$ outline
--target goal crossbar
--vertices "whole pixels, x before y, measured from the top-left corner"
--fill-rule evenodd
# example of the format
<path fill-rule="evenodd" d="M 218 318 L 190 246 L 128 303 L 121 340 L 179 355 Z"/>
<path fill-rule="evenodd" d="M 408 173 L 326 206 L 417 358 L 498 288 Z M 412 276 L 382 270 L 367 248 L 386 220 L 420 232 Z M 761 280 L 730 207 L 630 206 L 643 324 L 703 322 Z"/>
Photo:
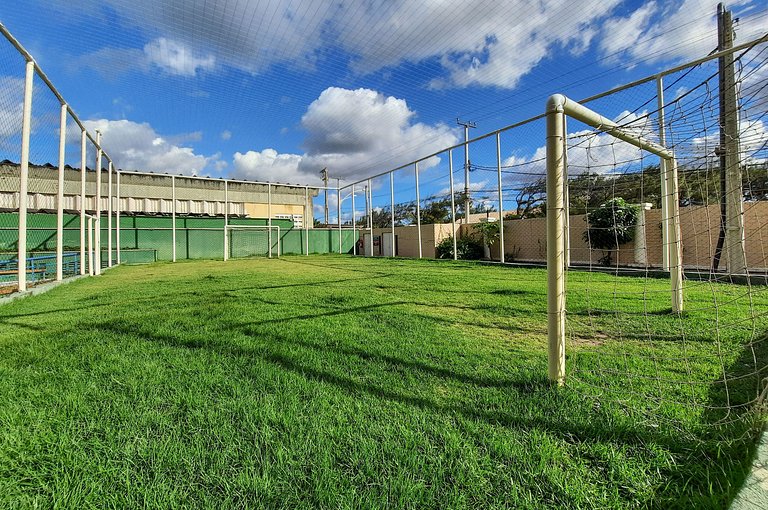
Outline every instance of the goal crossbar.
<path fill-rule="evenodd" d="M 269 258 L 272 258 L 273 248 L 273 230 L 275 230 L 277 239 L 276 246 L 276 257 L 279 258 L 281 245 L 280 225 L 249 225 L 229 224 L 224 226 L 224 254 L 223 258 L 226 262 L 229 258 L 231 230 L 249 230 L 262 231 L 266 230 L 268 234 L 267 236 L 268 248 L 267 253 Z"/>
<path fill-rule="evenodd" d="M 546 108 L 547 212 L 548 334 L 548 374 L 550 381 L 563 385 L 565 381 L 565 321 L 566 315 L 565 274 L 566 210 L 565 203 L 566 171 L 565 146 L 567 134 L 565 130 L 565 117 L 569 116 L 594 128 L 656 155 L 666 161 L 664 178 L 669 184 L 669 192 L 662 202 L 662 217 L 672 225 L 671 232 L 673 239 L 667 240 L 671 244 L 669 269 L 673 312 L 679 313 L 683 312 L 682 267 L 682 250 L 679 214 L 677 166 L 673 151 L 663 146 L 630 133 L 611 120 L 560 94 L 555 94 L 548 99 Z"/>

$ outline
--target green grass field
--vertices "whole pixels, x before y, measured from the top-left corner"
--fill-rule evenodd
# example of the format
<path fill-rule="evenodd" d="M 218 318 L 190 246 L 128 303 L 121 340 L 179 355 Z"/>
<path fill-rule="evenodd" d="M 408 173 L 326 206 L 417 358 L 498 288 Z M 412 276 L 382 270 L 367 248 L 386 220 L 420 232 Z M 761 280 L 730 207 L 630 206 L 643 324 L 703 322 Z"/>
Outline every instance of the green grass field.
<path fill-rule="evenodd" d="M 52 507 L 63 508 L 552 508 L 724 508 L 748 470 L 757 420 L 737 406 L 754 399 L 757 387 L 755 367 L 765 367 L 766 289 L 688 281 L 685 316 L 671 315 L 666 281 L 579 272 L 569 274 L 568 385 L 556 388 L 546 381 L 546 271 L 450 262 L 315 256 L 271 260 L 203 261 L 114 268 L 101 277 L 82 280 L 0 307 L 0 508 Z"/>

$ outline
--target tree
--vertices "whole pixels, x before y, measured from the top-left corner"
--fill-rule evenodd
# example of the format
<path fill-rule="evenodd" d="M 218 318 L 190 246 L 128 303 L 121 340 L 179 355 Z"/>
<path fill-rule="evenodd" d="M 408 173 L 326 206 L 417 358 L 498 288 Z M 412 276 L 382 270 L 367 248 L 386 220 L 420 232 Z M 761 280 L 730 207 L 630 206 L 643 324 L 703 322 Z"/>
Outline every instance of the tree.
<path fill-rule="evenodd" d="M 611 252 L 620 246 L 633 240 L 639 213 L 639 207 L 629 204 L 622 198 L 616 198 L 606 202 L 587 214 L 586 220 L 589 228 L 583 233 L 583 238 L 590 246 L 598 249 L 607 250 L 601 261 L 604 265 L 611 265 Z"/>

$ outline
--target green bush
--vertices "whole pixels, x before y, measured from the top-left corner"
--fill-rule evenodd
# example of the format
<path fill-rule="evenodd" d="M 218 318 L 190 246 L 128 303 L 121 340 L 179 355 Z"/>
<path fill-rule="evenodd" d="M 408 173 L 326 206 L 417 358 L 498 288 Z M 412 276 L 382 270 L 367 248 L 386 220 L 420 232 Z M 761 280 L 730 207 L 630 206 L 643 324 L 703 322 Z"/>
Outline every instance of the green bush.
<path fill-rule="evenodd" d="M 628 204 L 623 198 L 616 198 L 602 204 L 596 209 L 587 214 L 588 229 L 583 233 L 583 239 L 593 248 L 607 250 L 613 250 L 624 244 L 633 241 L 639 214 L 639 207 Z M 601 260 L 606 266 L 611 264 L 611 255 L 610 251 Z"/>
<path fill-rule="evenodd" d="M 456 246 L 458 258 L 465 260 L 480 260 L 483 256 L 483 247 L 482 242 L 466 236 L 457 239 Z M 453 237 L 449 236 L 441 241 L 436 247 L 436 256 L 440 259 L 453 259 Z"/>

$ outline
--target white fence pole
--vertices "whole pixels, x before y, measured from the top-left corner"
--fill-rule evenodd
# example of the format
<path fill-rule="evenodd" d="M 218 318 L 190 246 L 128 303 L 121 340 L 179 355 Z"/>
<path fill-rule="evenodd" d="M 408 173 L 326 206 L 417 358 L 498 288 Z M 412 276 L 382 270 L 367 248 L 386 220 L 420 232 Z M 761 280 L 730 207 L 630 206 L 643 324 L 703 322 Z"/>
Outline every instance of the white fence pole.
<path fill-rule="evenodd" d="M 267 184 L 268 196 L 268 241 L 269 246 L 268 251 L 268 257 L 271 258 L 272 256 L 272 199 L 271 184 L 269 183 Z"/>
<path fill-rule="evenodd" d="M 87 220 L 88 222 L 88 274 L 92 277 L 95 273 L 94 232 L 94 219 L 92 216 L 88 216 Z"/>
<path fill-rule="evenodd" d="M 304 216 L 303 220 L 305 232 L 305 255 L 308 256 L 309 254 L 309 222 L 314 220 L 314 215 L 310 214 L 308 188 L 308 186 L 305 186 L 305 193 Z"/>
<path fill-rule="evenodd" d="M 113 164 L 110 158 L 108 161 L 108 192 L 107 215 L 107 232 L 108 236 L 107 243 L 108 261 L 107 259 L 109 269 L 113 266 L 113 244 L 112 240 L 113 236 L 113 193 L 113 182 L 112 178 L 113 168 Z"/>
<path fill-rule="evenodd" d="M 415 180 L 416 200 L 416 216 L 417 224 L 418 254 L 418 258 L 421 259 L 423 254 L 422 251 L 422 235 L 421 230 L 420 207 L 420 199 L 419 176 L 419 167 L 418 162 L 415 162 L 414 165 Z"/>
<path fill-rule="evenodd" d="M 352 228 L 353 236 L 352 234 L 353 248 L 353 255 L 358 255 L 357 250 L 356 220 L 355 201 L 355 184 L 352 184 L 351 190 L 352 196 L 351 194 L 352 214 Z"/>
<path fill-rule="evenodd" d="M 228 181 L 224 179 L 224 205 L 225 209 L 224 216 L 224 247 L 223 260 L 226 261 L 228 260 L 228 245 L 229 247 L 228 238 L 228 220 L 229 212 L 228 189 Z"/>
<path fill-rule="evenodd" d="M 341 213 L 341 208 L 340 181 L 341 180 L 337 179 L 337 214 L 338 232 L 338 236 L 339 254 L 342 254 L 342 236 Z"/>
<path fill-rule="evenodd" d="M 367 188 L 367 198 L 366 196 L 368 211 L 368 216 L 369 238 L 369 253 L 372 258 L 374 256 L 373 249 L 374 245 L 373 234 L 373 220 L 372 216 L 373 212 L 372 195 L 371 179 L 368 179 Z"/>
<path fill-rule="evenodd" d="M 87 136 L 86 132 L 83 128 L 81 131 L 81 172 L 80 205 L 80 275 L 86 275 L 86 228 L 86 185 L 87 163 L 87 152 L 86 148 L 87 140 Z"/>
<path fill-rule="evenodd" d="M 172 214 L 172 262 L 177 262 L 177 253 L 176 244 L 177 240 L 176 223 L 176 193 L 175 176 L 173 175 L 171 176 L 172 184 L 172 206 L 171 210 Z"/>
<path fill-rule="evenodd" d="M 101 170 L 102 160 L 101 137 L 101 133 L 96 131 L 97 138 L 96 171 L 96 202 L 95 211 L 96 217 L 94 229 L 94 249 L 96 253 L 94 263 L 94 274 L 101 275 L 101 198 L 102 174 Z"/>
<path fill-rule="evenodd" d="M 121 216 L 121 187 L 121 173 L 118 169 L 116 172 L 116 207 L 115 211 L 116 217 L 116 256 L 117 264 L 121 265 L 121 222 L 120 224 Z"/>
<path fill-rule="evenodd" d="M 67 106 L 64 102 L 61 106 L 60 119 L 59 158 L 58 172 L 57 193 L 57 231 L 56 254 L 56 280 L 60 282 L 63 278 L 63 214 L 64 192 L 64 178 L 65 156 L 67 113 Z"/>
<path fill-rule="evenodd" d="M 502 168 L 501 152 L 500 133 L 496 133 L 497 164 L 498 191 L 499 209 L 499 232 L 500 254 L 500 261 L 503 265 L 505 262 L 504 231 L 504 215 L 503 200 L 502 179 L 502 175 L 501 166 Z"/>
<path fill-rule="evenodd" d="M 457 247 L 456 213 L 454 185 L 453 169 L 452 150 L 448 150 L 449 172 L 450 189 L 451 199 L 451 221 L 452 227 L 453 249 L 453 259 L 458 261 Z"/>
<path fill-rule="evenodd" d="M 395 243 L 395 213 L 394 190 L 394 172 L 389 172 L 390 182 L 390 194 L 391 216 L 392 233 L 391 234 L 391 256 L 395 256 L 396 252 Z M 383 244 L 383 238 L 382 241 Z"/>
<path fill-rule="evenodd" d="M 35 65 L 31 60 L 26 63 L 26 68 L 22 123 L 21 155 L 20 168 L 19 202 L 18 241 L 18 292 L 23 292 L 27 290 L 26 260 L 27 256 L 27 220 L 28 186 L 29 153 L 30 149 L 31 121 L 32 97 Z"/>

